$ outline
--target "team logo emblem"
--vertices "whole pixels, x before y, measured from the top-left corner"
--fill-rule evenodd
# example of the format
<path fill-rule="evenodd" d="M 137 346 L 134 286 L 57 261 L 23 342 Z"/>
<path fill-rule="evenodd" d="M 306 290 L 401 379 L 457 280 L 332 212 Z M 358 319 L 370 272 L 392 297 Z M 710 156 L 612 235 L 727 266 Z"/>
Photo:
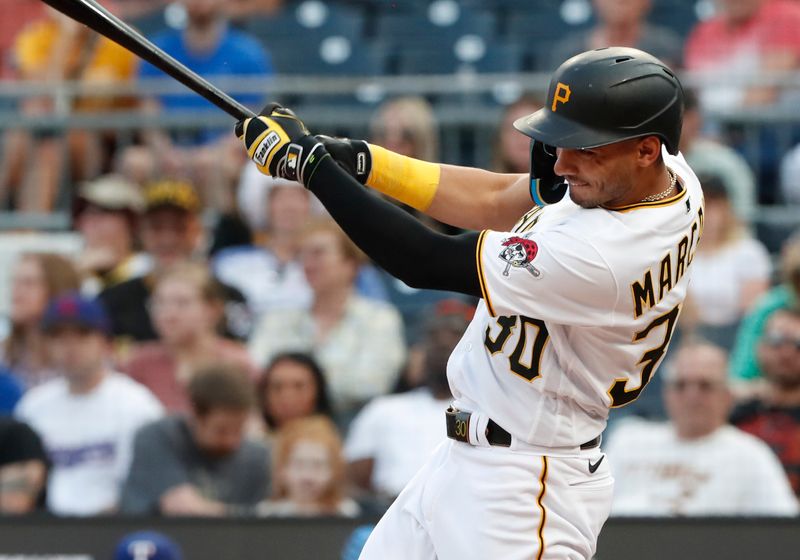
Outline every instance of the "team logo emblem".
<path fill-rule="evenodd" d="M 551 108 L 552 112 L 556 112 L 558 103 L 560 102 L 566 104 L 569 100 L 571 95 L 571 91 L 569 85 L 558 82 L 555 91 Z"/>
<path fill-rule="evenodd" d="M 290 180 L 297 180 L 299 173 L 298 165 L 300 161 L 302 153 L 302 147 L 296 144 L 289 144 L 285 155 L 280 163 L 280 174 Z"/>
<path fill-rule="evenodd" d="M 529 273 L 538 278 L 541 274 L 540 270 L 535 267 L 532 263 L 538 252 L 538 247 L 536 243 L 526 237 L 513 236 L 503 240 L 502 244 L 504 248 L 499 256 L 502 260 L 506 262 L 506 266 L 503 272 L 503 276 L 509 276 L 510 267 L 526 269 Z"/>

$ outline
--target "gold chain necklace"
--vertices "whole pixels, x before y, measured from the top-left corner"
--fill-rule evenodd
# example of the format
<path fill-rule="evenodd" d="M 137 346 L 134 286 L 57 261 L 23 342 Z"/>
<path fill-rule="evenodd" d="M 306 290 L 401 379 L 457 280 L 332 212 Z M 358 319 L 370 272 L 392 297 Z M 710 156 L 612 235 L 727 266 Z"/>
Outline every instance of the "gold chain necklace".
<path fill-rule="evenodd" d="M 675 187 L 677 179 L 677 175 L 669 168 L 667 168 L 668 172 L 670 176 L 670 182 L 669 187 L 665 190 L 659 193 L 652 195 L 650 195 L 642 199 L 641 198 L 641 202 L 653 202 L 661 200 L 669 196 L 669 195 Z"/>

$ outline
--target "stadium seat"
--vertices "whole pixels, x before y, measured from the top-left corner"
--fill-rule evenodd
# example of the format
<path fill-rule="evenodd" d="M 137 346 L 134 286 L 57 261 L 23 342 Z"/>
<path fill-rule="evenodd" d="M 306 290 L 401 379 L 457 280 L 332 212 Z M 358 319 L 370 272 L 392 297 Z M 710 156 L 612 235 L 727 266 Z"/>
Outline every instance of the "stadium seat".
<path fill-rule="evenodd" d="M 514 40 L 546 45 L 563 38 L 568 35 L 582 29 L 590 27 L 594 20 L 590 17 L 579 22 L 573 23 L 566 20 L 559 11 L 532 14 L 524 12 L 515 12 L 510 15 L 506 23 L 505 32 L 507 38 Z"/>
<path fill-rule="evenodd" d="M 518 72 L 523 69 L 523 49 L 516 44 L 488 42 L 476 35 L 464 35 L 446 46 L 434 49 L 424 48 L 412 48 L 401 51 L 398 57 L 398 73 L 406 75 L 421 74 L 450 74 L 464 72 L 491 73 Z"/>
<path fill-rule="evenodd" d="M 126 22 L 136 29 L 146 37 L 151 38 L 167 30 L 181 27 L 185 20 L 185 12 L 180 6 L 174 5 L 147 13 L 141 16 L 127 20 Z"/>
<path fill-rule="evenodd" d="M 462 3 L 466 6 L 501 12 L 512 11 L 527 11 L 531 13 L 552 12 L 557 12 L 563 0 L 464 0 Z"/>
<path fill-rule="evenodd" d="M 431 44 L 451 42 L 461 35 L 472 34 L 488 39 L 496 35 L 496 15 L 490 12 L 468 10 L 449 0 L 442 0 L 432 3 L 426 11 L 411 13 L 386 13 L 379 16 L 375 24 L 375 36 L 402 48 L 410 45 Z"/>
<path fill-rule="evenodd" d="M 694 0 L 659 0 L 654 3 L 647 20 L 652 24 L 666 27 L 677 33 L 683 37 L 687 36 L 691 30 L 697 23 L 698 19 Z"/>
<path fill-rule="evenodd" d="M 301 45 L 283 45 L 272 50 L 273 60 L 279 74 L 300 75 L 349 76 L 372 76 L 385 74 L 386 68 L 386 49 L 382 45 L 369 43 L 359 40 L 352 40 L 342 35 L 332 35 L 313 41 L 308 41 Z"/>
<path fill-rule="evenodd" d="M 331 93 L 325 92 L 324 88 L 292 96 L 283 101 L 291 106 L 314 105 L 324 105 L 329 108 L 333 106 L 371 106 L 383 100 L 384 92 L 370 87 L 368 77 L 385 76 L 387 65 L 387 47 L 380 43 L 360 41 L 352 41 L 342 36 L 333 35 L 316 42 L 297 47 L 278 48 L 273 51 L 273 59 L 279 75 L 339 77 L 354 77 L 365 78 L 363 88 L 359 88 L 356 94 Z"/>
<path fill-rule="evenodd" d="M 350 40 L 357 40 L 362 37 L 364 28 L 364 17 L 360 12 L 340 6 L 336 3 L 317 0 L 307 0 L 295 5 L 289 5 L 277 14 L 269 17 L 253 18 L 243 24 L 242 28 L 255 36 L 271 51 L 287 45 L 302 46 L 312 43 L 317 43 L 323 39 L 333 35 L 342 36 Z"/>

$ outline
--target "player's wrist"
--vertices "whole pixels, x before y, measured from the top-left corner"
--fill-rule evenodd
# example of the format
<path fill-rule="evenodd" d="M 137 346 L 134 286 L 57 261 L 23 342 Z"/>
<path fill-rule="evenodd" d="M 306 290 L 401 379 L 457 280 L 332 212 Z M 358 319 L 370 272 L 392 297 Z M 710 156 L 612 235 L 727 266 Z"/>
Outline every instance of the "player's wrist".
<path fill-rule="evenodd" d="M 376 145 L 368 144 L 371 157 L 371 170 L 365 182 L 368 186 L 418 210 L 425 211 L 430 205 L 437 191 L 441 176 L 441 168 L 439 164 L 422 161 L 395 153 Z"/>
<path fill-rule="evenodd" d="M 275 167 L 273 176 L 298 182 L 308 187 L 320 163 L 328 154 L 322 144 L 313 136 L 309 134 L 294 140 L 286 146 L 285 151 L 280 157 Z"/>
<path fill-rule="evenodd" d="M 322 143 L 326 150 L 336 162 L 352 176 L 362 184 L 366 184 L 367 179 L 372 170 L 372 158 L 369 145 L 366 141 L 346 138 L 332 137 L 325 135 L 317 135 L 316 138 Z"/>

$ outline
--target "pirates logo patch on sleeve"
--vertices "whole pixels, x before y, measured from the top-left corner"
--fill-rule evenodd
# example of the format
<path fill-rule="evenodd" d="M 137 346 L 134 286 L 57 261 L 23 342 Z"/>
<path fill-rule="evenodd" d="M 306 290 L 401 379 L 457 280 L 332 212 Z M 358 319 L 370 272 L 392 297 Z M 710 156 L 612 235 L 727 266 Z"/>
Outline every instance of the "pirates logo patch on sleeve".
<path fill-rule="evenodd" d="M 538 247 L 536 243 L 526 237 L 512 236 L 503 240 L 502 244 L 504 248 L 498 256 L 507 263 L 503 275 L 508 276 L 511 267 L 525 269 L 535 277 L 539 277 L 541 273 L 532 263 L 538 252 Z"/>

